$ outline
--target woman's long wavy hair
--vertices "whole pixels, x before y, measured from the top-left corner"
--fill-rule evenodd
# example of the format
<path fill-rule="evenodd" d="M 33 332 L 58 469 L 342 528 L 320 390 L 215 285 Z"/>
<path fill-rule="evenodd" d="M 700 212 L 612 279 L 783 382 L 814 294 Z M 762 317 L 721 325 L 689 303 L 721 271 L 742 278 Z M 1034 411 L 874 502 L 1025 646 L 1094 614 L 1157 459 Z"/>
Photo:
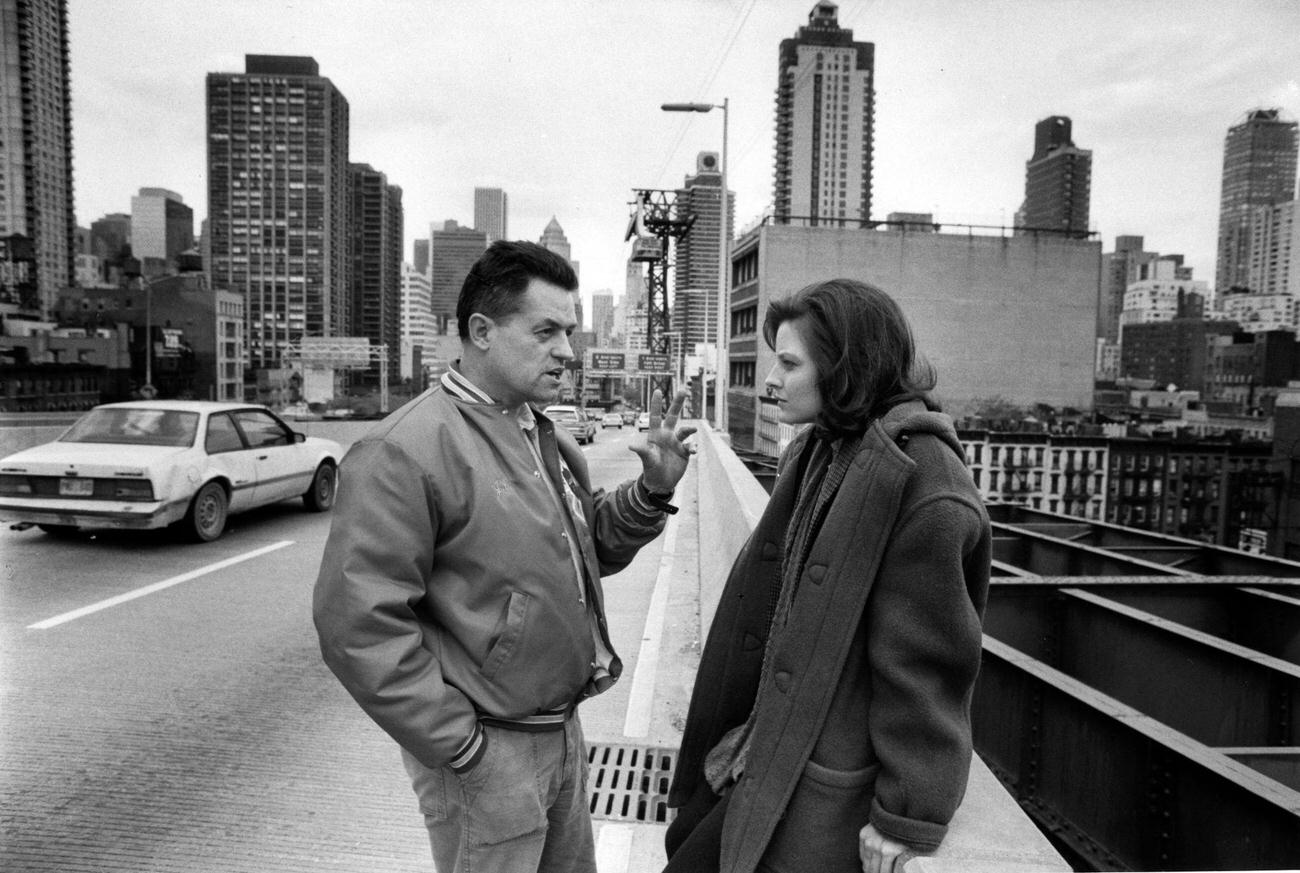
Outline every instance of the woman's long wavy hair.
<path fill-rule="evenodd" d="M 938 410 L 938 404 L 929 396 L 937 381 L 933 368 L 916 354 L 911 328 L 897 303 L 883 291 L 867 283 L 850 279 L 833 279 L 808 285 L 789 297 L 769 303 L 762 331 L 768 346 L 774 348 L 777 329 L 786 321 L 797 321 L 800 334 L 817 369 L 823 409 L 814 424 L 833 435 L 860 434 L 889 407 L 908 399 L 921 399 L 929 409 Z"/>

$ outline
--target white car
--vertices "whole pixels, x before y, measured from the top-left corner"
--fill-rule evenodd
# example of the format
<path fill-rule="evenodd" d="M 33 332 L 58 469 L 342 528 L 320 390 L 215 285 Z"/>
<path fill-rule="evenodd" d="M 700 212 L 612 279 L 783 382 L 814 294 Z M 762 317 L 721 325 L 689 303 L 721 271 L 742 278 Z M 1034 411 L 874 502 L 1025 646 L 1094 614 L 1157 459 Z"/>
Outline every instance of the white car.
<path fill-rule="evenodd" d="M 264 406 L 204 401 L 142 401 L 101 405 L 88 412 L 56 440 L 0 459 L 0 518 L 26 526 L 35 525 L 52 535 L 68 534 L 80 528 L 149 529 L 175 525 L 195 541 L 213 541 L 222 534 L 229 514 L 293 498 L 301 498 L 308 510 L 322 512 L 332 508 L 338 481 L 337 466 L 344 452 L 338 443 L 297 433 Z"/>
<path fill-rule="evenodd" d="M 580 444 L 590 444 L 596 440 L 596 425 L 583 409 L 570 405 L 553 405 L 546 408 L 544 412 L 558 426 L 570 432 Z"/>
<path fill-rule="evenodd" d="M 640 412 L 636 419 L 636 426 L 638 431 L 648 431 L 650 424 L 650 414 L 647 412 Z"/>
<path fill-rule="evenodd" d="M 602 429 L 612 427 L 616 427 L 621 430 L 623 426 L 623 418 L 621 414 L 617 412 L 607 412 L 602 417 Z"/>

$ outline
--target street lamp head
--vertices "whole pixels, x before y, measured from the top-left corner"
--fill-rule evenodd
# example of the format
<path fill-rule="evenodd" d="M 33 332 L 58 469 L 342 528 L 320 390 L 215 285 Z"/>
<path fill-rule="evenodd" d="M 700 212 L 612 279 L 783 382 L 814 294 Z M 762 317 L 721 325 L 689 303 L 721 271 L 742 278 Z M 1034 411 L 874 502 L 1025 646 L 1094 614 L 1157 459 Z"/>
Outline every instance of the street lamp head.
<path fill-rule="evenodd" d="M 704 103 L 666 103 L 661 105 L 661 110 L 669 112 L 696 112 L 707 113 L 716 107 L 712 104 Z"/>

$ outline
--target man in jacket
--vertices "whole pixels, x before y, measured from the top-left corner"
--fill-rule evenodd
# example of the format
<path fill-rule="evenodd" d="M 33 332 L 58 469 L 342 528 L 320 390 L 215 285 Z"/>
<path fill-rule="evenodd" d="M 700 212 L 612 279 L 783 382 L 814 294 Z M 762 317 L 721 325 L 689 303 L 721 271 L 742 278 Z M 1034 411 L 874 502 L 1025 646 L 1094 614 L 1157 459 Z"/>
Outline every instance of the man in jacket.
<path fill-rule="evenodd" d="M 566 260 L 531 242 L 494 242 L 465 279 L 457 309 L 463 356 L 435 387 L 397 411 L 351 448 L 342 465 L 340 492 L 314 595 L 314 616 L 324 660 L 365 711 L 398 742 L 428 829 L 438 871 L 595 871 L 594 848 L 585 790 L 586 757 L 576 705 L 611 686 L 623 668 L 608 634 L 600 579 L 623 568 L 664 526 L 674 488 L 685 471 L 690 452 L 682 443 L 695 429 L 676 425 L 683 397 L 676 397 L 665 419 L 653 421 L 645 444 L 634 446 L 643 474 L 609 492 L 593 490 L 583 454 L 571 436 L 554 426 L 539 409 L 556 399 L 575 327 L 576 276 Z"/>

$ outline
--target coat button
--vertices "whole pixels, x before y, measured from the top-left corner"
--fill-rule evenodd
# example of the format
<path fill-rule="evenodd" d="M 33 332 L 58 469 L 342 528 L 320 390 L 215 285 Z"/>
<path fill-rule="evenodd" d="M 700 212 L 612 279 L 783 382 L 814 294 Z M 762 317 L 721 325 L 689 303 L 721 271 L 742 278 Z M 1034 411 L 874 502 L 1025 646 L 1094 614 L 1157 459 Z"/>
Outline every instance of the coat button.
<path fill-rule="evenodd" d="M 784 671 L 780 671 L 775 674 L 775 683 L 778 690 L 783 693 L 787 692 L 790 686 L 791 677 L 789 672 Z"/>
<path fill-rule="evenodd" d="M 812 582 L 819 585 L 823 582 L 825 575 L 826 569 L 825 565 L 816 564 L 808 568 L 808 575 Z"/>
<path fill-rule="evenodd" d="M 781 552 L 776 543 L 768 541 L 764 542 L 761 554 L 764 560 L 774 560 L 780 557 Z"/>

